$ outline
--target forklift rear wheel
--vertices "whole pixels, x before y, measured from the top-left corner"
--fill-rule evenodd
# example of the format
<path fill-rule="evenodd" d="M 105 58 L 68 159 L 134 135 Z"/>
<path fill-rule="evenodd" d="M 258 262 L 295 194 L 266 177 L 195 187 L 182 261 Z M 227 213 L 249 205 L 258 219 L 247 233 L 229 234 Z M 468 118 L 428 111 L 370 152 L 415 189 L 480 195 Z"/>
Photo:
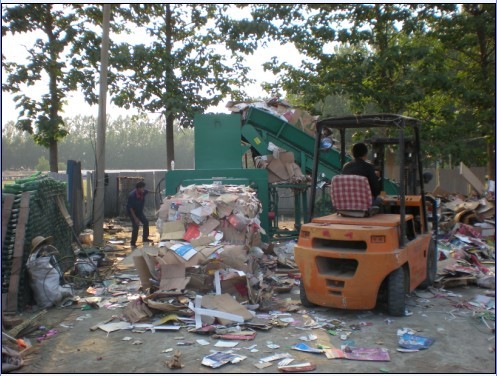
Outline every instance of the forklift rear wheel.
<path fill-rule="evenodd" d="M 316 305 L 310 302 L 307 298 L 303 283 L 301 280 L 300 285 L 300 299 L 303 306 L 309 308 L 316 307 Z"/>
<path fill-rule="evenodd" d="M 387 305 L 388 313 L 393 316 L 404 316 L 406 308 L 406 273 L 403 267 L 400 267 L 392 272 L 388 277 L 387 288 Z"/>
<path fill-rule="evenodd" d="M 436 244 L 432 238 L 430 241 L 427 258 L 427 278 L 418 286 L 422 289 L 426 289 L 431 286 L 434 282 L 436 278 L 437 270 L 438 254 Z"/>

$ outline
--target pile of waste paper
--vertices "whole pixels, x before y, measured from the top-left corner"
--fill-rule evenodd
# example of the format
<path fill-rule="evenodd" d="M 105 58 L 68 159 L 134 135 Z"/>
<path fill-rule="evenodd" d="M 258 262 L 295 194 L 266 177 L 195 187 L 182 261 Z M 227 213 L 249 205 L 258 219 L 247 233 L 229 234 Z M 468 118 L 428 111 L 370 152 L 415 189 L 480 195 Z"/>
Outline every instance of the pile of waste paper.
<path fill-rule="evenodd" d="M 437 286 L 451 287 L 469 284 L 476 284 L 485 288 L 495 289 L 495 202 L 483 197 L 467 197 L 459 194 L 455 195 L 445 194 L 438 197 L 440 202 L 438 246 L 439 256 Z"/>
<path fill-rule="evenodd" d="M 184 187 L 174 196 L 166 197 L 157 213 L 159 218 L 156 224 L 161 240 L 157 246 L 142 247 L 134 258 L 143 288 L 176 294 L 189 290 L 206 293 L 229 294 L 237 299 L 241 303 L 246 302 L 263 306 L 268 303 L 274 290 L 282 291 L 291 289 L 294 281 L 273 273 L 278 266 L 291 270 L 296 268 L 293 258 L 293 247 L 290 255 L 273 244 L 269 245 L 261 241 L 261 234 L 265 232 L 260 226 L 259 215 L 261 211 L 261 204 L 250 187 L 210 184 Z"/>
<path fill-rule="evenodd" d="M 315 124 L 320 116 L 313 116 L 304 110 L 293 106 L 285 100 L 280 98 L 275 97 L 267 101 L 257 101 L 253 102 L 243 101 L 237 102 L 233 101 L 229 101 L 226 107 L 231 111 L 237 113 L 244 113 L 248 108 L 252 107 L 269 112 L 312 136 L 315 136 Z"/>
<path fill-rule="evenodd" d="M 157 213 L 158 218 L 156 226 L 160 234 L 160 239 L 170 241 L 167 245 L 169 250 L 172 246 L 176 252 L 180 242 L 183 246 L 186 241 L 191 244 L 193 248 L 212 244 L 217 245 L 222 241 L 233 244 L 252 246 L 260 243 L 260 234 L 264 232 L 260 224 L 259 215 L 262 209 L 262 205 L 256 196 L 256 192 L 250 187 L 238 185 L 205 184 L 181 187 L 178 193 L 173 196 L 166 197 Z M 181 251 L 185 257 L 187 251 L 183 248 Z M 187 258 L 192 252 L 197 255 L 198 251 L 193 251 L 187 254 Z"/>

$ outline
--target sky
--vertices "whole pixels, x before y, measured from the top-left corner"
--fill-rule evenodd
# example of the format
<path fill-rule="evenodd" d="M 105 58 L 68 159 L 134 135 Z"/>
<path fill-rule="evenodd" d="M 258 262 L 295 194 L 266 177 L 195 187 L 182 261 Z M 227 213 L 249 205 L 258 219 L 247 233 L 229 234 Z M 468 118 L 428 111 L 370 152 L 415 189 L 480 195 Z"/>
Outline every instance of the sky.
<path fill-rule="evenodd" d="M 282 46 L 277 43 L 269 43 L 267 47 L 261 48 L 255 54 L 245 57 L 245 62 L 251 69 L 250 77 L 256 79 L 255 83 L 248 86 L 244 89 L 250 97 L 266 97 L 268 94 L 263 91 L 260 86 L 262 82 L 274 82 L 276 77 L 270 72 L 265 72 L 262 67 L 263 63 L 270 60 L 274 55 L 286 62 L 295 65 L 299 65 L 302 57 L 292 45 L 288 45 Z M 12 61 L 21 63 L 26 62 L 27 48 L 31 46 L 37 37 L 35 33 L 20 35 L 18 34 L 14 37 L 10 35 L 2 37 L 2 52 L 5 56 L 7 61 Z M 77 115 L 98 116 L 98 105 L 91 106 L 85 103 L 83 95 L 74 91 L 66 97 L 67 103 L 64 107 L 63 117 L 73 117 Z M 9 121 L 16 121 L 18 116 L 19 111 L 15 108 L 14 95 L 2 91 L 2 111 L 1 115 L 3 124 Z M 122 109 L 110 103 L 110 99 L 108 95 L 107 108 L 107 114 L 114 118 L 120 115 L 134 114 L 139 113 L 135 110 L 128 110 Z M 38 97 L 47 92 L 47 81 L 41 81 L 35 86 L 26 88 L 33 97 Z M 229 111 L 225 108 L 228 98 L 218 106 L 209 108 L 208 112 L 226 113 Z M 132 36 L 127 36 L 127 41 L 140 43 L 143 35 L 136 34 Z M 119 42 L 119 36 L 115 35 L 111 32 L 110 38 Z M 5 73 L 2 68 L 2 84 L 4 81 Z"/>

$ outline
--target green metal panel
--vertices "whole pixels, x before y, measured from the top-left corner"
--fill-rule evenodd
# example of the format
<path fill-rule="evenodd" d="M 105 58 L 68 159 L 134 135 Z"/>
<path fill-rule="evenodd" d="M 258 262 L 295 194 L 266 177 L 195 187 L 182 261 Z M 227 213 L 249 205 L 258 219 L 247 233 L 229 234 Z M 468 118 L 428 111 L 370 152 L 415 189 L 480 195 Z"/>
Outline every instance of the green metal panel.
<path fill-rule="evenodd" d="M 195 169 L 200 170 L 223 169 L 238 169 L 242 167 L 241 158 L 242 153 L 241 138 L 241 118 L 239 114 L 198 114 L 194 116 L 195 132 Z"/>

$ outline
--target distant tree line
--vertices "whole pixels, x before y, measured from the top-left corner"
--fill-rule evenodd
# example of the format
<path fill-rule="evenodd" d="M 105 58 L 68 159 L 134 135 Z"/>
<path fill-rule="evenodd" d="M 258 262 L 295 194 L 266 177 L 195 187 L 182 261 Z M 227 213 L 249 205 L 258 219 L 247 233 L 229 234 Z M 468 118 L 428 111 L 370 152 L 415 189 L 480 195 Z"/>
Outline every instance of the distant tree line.
<path fill-rule="evenodd" d="M 116 119 L 109 118 L 106 135 L 106 169 L 167 169 L 166 159 L 165 126 L 163 119 L 151 120 L 144 116 L 121 116 Z M 82 169 L 95 170 L 95 153 L 96 127 L 97 119 L 89 116 L 76 116 L 78 117 L 64 119 L 69 134 L 59 144 L 59 169 L 68 160 L 82 161 Z M 15 127 L 14 122 L 8 122 L 2 128 L 2 170 L 15 169 L 35 169 L 39 166 L 43 166 L 43 162 L 48 165 L 46 158 L 47 153 L 45 148 L 34 143 L 31 136 Z M 194 154 L 193 150 L 194 144 L 193 129 L 176 127 L 174 138 L 176 149 L 175 168 L 182 169 L 193 168 Z"/>

